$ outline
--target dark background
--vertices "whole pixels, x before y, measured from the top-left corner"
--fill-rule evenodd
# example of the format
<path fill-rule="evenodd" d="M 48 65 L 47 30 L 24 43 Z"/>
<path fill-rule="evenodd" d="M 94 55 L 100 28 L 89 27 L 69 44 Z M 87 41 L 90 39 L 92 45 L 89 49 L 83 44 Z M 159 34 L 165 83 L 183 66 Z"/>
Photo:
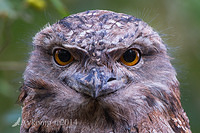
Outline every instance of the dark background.
<path fill-rule="evenodd" d="M 48 23 L 52 24 L 65 16 L 87 10 L 98 9 L 103 9 L 126 13 L 135 16 L 144 20 L 161 34 L 164 40 L 169 45 L 169 55 L 174 58 L 172 62 L 176 69 L 178 74 L 178 78 L 180 82 L 181 96 L 182 104 L 190 120 L 191 128 L 194 133 L 200 132 L 200 86 L 199 88 L 200 80 L 200 4 L 200 0 L 0 0 L 0 132 L 6 133 L 19 132 L 19 126 L 13 127 L 12 126 L 21 115 L 21 107 L 16 103 L 19 93 L 19 89 L 23 82 L 22 77 L 31 48 L 32 37 Z"/>

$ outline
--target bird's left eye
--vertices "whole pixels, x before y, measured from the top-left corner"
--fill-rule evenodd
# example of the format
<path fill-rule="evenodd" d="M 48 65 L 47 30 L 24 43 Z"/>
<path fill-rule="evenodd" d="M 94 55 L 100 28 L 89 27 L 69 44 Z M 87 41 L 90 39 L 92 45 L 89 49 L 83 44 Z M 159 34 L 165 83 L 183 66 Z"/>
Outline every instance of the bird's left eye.
<path fill-rule="evenodd" d="M 54 59 L 57 64 L 61 66 L 64 66 L 72 62 L 74 58 L 73 57 L 70 53 L 71 52 L 66 51 L 68 50 L 60 49 L 56 49 L 54 52 L 53 57 L 54 55 Z"/>
<path fill-rule="evenodd" d="M 131 49 L 127 50 L 120 58 L 120 61 L 124 64 L 128 66 L 132 66 L 137 64 L 140 60 L 141 56 L 140 52 L 136 49 Z"/>

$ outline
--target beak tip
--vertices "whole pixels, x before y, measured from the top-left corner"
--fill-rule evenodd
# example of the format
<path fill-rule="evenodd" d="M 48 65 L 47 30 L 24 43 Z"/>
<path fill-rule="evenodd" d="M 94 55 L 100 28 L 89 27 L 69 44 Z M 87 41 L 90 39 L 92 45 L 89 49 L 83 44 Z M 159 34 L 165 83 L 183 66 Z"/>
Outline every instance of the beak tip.
<path fill-rule="evenodd" d="M 99 96 L 99 92 L 100 91 L 96 90 L 92 92 L 92 96 L 93 98 L 97 98 Z"/>

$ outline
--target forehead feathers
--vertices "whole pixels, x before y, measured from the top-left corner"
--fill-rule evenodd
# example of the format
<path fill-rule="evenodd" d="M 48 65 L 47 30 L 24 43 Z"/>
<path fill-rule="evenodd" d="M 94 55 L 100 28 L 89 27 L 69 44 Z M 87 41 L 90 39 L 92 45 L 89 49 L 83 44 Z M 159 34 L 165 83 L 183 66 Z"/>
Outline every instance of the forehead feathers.
<path fill-rule="evenodd" d="M 118 47 L 128 48 L 130 45 L 137 44 L 146 47 L 152 47 L 159 51 L 166 51 L 166 48 L 158 34 L 149 26 L 141 20 L 129 15 L 102 10 L 95 10 L 93 11 L 89 11 L 76 14 L 66 17 L 62 19 L 53 25 L 49 25 L 38 33 L 36 35 L 33 42 L 35 46 L 51 47 L 51 46 L 56 44 L 64 47 L 75 46 L 79 47 L 88 51 L 101 51 Z"/>

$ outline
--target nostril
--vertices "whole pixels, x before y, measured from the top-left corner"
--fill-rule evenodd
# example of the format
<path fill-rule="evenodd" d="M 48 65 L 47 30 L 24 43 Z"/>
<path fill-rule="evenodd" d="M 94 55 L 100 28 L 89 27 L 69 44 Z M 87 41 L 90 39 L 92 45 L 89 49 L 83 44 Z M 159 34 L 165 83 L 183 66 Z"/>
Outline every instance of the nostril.
<path fill-rule="evenodd" d="M 110 78 L 106 81 L 109 82 L 117 79 L 115 78 Z"/>

